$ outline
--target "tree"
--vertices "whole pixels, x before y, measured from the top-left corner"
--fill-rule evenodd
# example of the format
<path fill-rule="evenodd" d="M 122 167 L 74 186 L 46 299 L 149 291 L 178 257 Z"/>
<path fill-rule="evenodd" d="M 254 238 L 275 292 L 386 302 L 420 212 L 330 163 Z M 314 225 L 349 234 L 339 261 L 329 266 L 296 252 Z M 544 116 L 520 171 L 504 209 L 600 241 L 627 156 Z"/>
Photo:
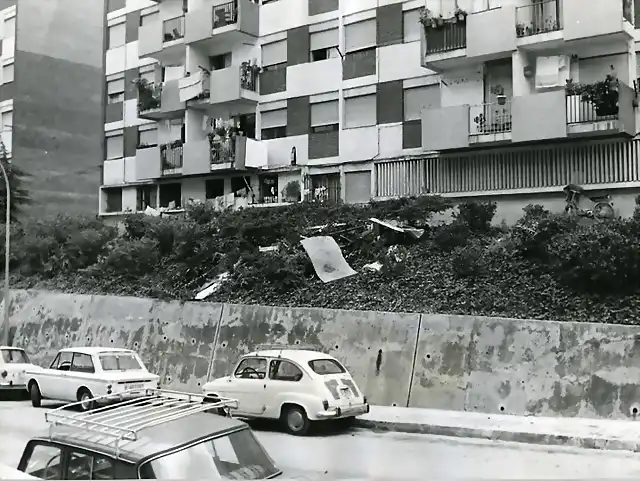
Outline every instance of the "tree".
<path fill-rule="evenodd" d="M 7 159 L 3 144 L 0 148 L 0 161 L 5 169 L 9 182 L 11 198 L 11 222 L 16 221 L 22 208 L 26 205 L 30 203 L 30 199 L 28 191 L 24 186 L 24 179 L 29 175 Z M 4 214 L 6 210 L 6 189 L 4 179 L 0 179 L 0 224 L 4 224 L 6 220 Z"/>

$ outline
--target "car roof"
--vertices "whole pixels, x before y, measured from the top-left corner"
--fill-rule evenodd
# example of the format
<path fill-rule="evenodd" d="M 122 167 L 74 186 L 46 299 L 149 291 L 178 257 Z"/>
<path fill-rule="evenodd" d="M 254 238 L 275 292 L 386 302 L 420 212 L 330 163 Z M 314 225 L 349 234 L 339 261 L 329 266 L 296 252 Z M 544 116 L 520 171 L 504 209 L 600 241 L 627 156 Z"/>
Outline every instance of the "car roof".
<path fill-rule="evenodd" d="M 25 349 L 18 347 L 14 346 L 10 346 L 0 345 L 0 349 L 15 350 L 25 351 L 23 350 Z"/>
<path fill-rule="evenodd" d="M 318 351 L 303 349 L 298 350 L 296 349 L 271 349 L 267 350 L 262 350 L 254 351 L 242 357 L 251 356 L 271 357 L 275 358 L 279 357 L 286 358 L 302 362 L 307 362 L 313 360 L 324 359 L 335 360 L 334 356 Z"/>
<path fill-rule="evenodd" d="M 154 455 L 181 448 L 201 439 L 223 435 L 243 429 L 249 429 L 247 424 L 237 419 L 223 416 L 198 412 L 190 415 L 161 423 L 141 430 L 137 435 L 135 440 L 120 439 L 94 431 L 76 429 L 60 426 L 51 430 L 48 435 L 41 435 L 38 439 L 56 442 L 68 446 L 76 447 L 103 454 L 135 463 Z M 117 413 L 117 406 L 109 411 Z"/>
<path fill-rule="evenodd" d="M 78 347 L 66 348 L 60 349 L 60 352 L 75 352 L 87 354 L 91 355 L 103 353 L 117 352 L 128 353 L 135 352 L 131 350 L 123 348 L 103 347 L 96 346 L 94 347 Z"/>

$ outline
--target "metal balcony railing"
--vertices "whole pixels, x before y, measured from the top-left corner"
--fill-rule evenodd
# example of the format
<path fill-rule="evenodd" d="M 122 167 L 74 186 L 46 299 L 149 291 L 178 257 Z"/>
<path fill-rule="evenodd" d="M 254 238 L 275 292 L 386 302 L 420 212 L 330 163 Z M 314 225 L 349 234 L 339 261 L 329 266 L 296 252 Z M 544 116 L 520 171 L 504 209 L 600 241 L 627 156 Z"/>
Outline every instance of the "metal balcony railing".
<path fill-rule="evenodd" d="M 560 30 L 561 28 L 559 9 L 559 0 L 548 0 L 546 1 L 517 7 L 516 12 L 516 29 L 517 37 L 521 38 Z"/>
<path fill-rule="evenodd" d="M 169 144 L 165 144 L 160 146 L 161 163 L 163 171 L 179 169 L 183 167 L 183 146 L 181 141 L 177 141 Z"/>
<path fill-rule="evenodd" d="M 174 41 L 179 39 L 184 38 L 185 28 L 185 16 L 182 16 L 171 19 L 163 21 L 163 43 Z"/>
<path fill-rule="evenodd" d="M 470 107 L 470 135 L 483 135 L 510 132 L 512 127 L 511 102 L 507 100 L 503 103 L 497 102 L 492 102 Z"/>
<path fill-rule="evenodd" d="M 257 65 L 254 65 L 248 62 L 242 62 L 240 70 L 240 75 L 241 89 L 248 90 L 253 92 L 257 92 L 257 88 L 260 69 Z"/>
<path fill-rule="evenodd" d="M 238 4 L 237 0 L 233 0 L 224 4 L 213 6 L 213 29 L 220 28 L 229 25 L 236 24 L 238 20 Z"/>
<path fill-rule="evenodd" d="M 602 104 L 596 104 L 588 100 L 583 100 L 581 95 L 567 95 L 567 100 L 566 104 L 567 112 L 567 124 L 575 124 L 588 123 L 618 119 L 619 113 L 618 103 Z"/>
<path fill-rule="evenodd" d="M 466 33 L 466 22 L 458 22 L 456 23 L 448 22 L 439 28 L 425 27 L 426 49 L 426 54 L 446 52 L 466 47 L 467 38 Z"/>
<path fill-rule="evenodd" d="M 210 140 L 211 156 L 211 164 L 217 164 L 234 163 L 236 156 L 236 137 L 229 137 L 231 138 L 216 139 Z"/>

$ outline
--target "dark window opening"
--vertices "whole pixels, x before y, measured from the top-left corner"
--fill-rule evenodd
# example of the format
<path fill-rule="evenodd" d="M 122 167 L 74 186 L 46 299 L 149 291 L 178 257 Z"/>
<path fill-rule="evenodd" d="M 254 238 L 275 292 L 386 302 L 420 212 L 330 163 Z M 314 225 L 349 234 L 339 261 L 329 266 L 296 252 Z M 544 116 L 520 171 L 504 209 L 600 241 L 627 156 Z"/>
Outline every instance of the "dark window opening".
<path fill-rule="evenodd" d="M 245 176 L 241 177 L 231 177 L 231 189 L 234 194 L 234 197 L 238 198 L 241 197 L 247 197 L 251 194 L 251 190 L 250 177 Z"/>
<path fill-rule="evenodd" d="M 319 126 L 311 127 L 311 132 L 315 133 L 330 132 L 337 132 L 339 129 L 339 124 L 331 124 L 327 125 L 323 125 Z"/>
<path fill-rule="evenodd" d="M 105 201 L 105 211 L 108 213 L 122 212 L 122 188 L 110 188 L 104 189 Z"/>
<path fill-rule="evenodd" d="M 177 209 L 182 207 L 182 200 L 181 183 L 169 183 L 167 184 L 161 184 L 159 187 L 160 207 L 169 207 L 172 203 L 172 207 Z"/>
<path fill-rule="evenodd" d="M 260 190 L 260 203 L 278 203 L 278 177 L 270 175 L 271 176 L 261 176 L 259 180 Z"/>
<path fill-rule="evenodd" d="M 156 208 L 156 186 L 150 185 L 145 185 L 143 186 L 138 186 L 136 190 L 137 201 L 136 206 L 136 211 L 144 211 L 147 207 Z"/>
<path fill-rule="evenodd" d="M 224 184 L 224 179 L 210 179 L 205 182 L 205 196 L 206 200 L 217 199 L 215 198 L 221 197 L 225 195 Z"/>
<path fill-rule="evenodd" d="M 327 48 L 321 48 L 323 49 L 319 49 L 311 51 L 311 62 L 326 60 L 329 58 L 329 49 Z"/>
<path fill-rule="evenodd" d="M 227 68 L 231 66 L 232 58 L 232 53 L 230 52 L 210 57 L 211 70 L 221 70 Z"/>
<path fill-rule="evenodd" d="M 256 138 L 256 114 L 238 115 L 237 124 L 239 129 L 247 138 L 254 139 Z"/>
<path fill-rule="evenodd" d="M 281 138 L 287 137 L 286 126 L 277 127 L 267 128 L 261 130 L 261 140 L 265 140 Z"/>

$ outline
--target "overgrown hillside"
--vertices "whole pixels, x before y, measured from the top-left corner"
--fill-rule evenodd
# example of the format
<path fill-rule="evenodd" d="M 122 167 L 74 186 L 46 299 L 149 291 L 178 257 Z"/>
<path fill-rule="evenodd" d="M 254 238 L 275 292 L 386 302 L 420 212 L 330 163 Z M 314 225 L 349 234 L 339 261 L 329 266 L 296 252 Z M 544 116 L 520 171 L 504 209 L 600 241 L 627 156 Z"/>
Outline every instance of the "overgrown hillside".
<path fill-rule="evenodd" d="M 191 300 L 199 288 L 225 271 L 230 275 L 209 301 L 397 311 L 490 315 L 511 317 L 625 323 L 637 323 L 640 316 L 640 215 L 633 219 L 601 222 L 551 214 L 538 206 L 527 207 L 519 224 L 509 229 L 491 227 L 495 204 L 461 204 L 452 223 L 437 226 L 431 221 L 433 214 L 450 208 L 446 200 L 434 196 L 370 204 L 364 207 L 332 206 L 307 203 L 272 209 L 248 209 L 238 212 L 215 213 L 203 206 L 192 207 L 183 219 L 129 216 L 121 233 L 96 219 L 66 217 L 14 226 L 11 256 L 14 288 L 38 288 L 83 293 L 117 294 Z M 301 236 L 331 235 L 337 240 L 348 262 L 359 274 L 327 284 L 320 282 L 300 242 Z M 419 241 L 371 228 L 371 216 L 426 230 Z M 383 265 L 379 271 L 363 269 L 365 265 L 378 261 Z M 259 247 L 278 245 L 277 251 L 259 252 Z M 309 229 L 324 225 L 325 229 Z"/>

